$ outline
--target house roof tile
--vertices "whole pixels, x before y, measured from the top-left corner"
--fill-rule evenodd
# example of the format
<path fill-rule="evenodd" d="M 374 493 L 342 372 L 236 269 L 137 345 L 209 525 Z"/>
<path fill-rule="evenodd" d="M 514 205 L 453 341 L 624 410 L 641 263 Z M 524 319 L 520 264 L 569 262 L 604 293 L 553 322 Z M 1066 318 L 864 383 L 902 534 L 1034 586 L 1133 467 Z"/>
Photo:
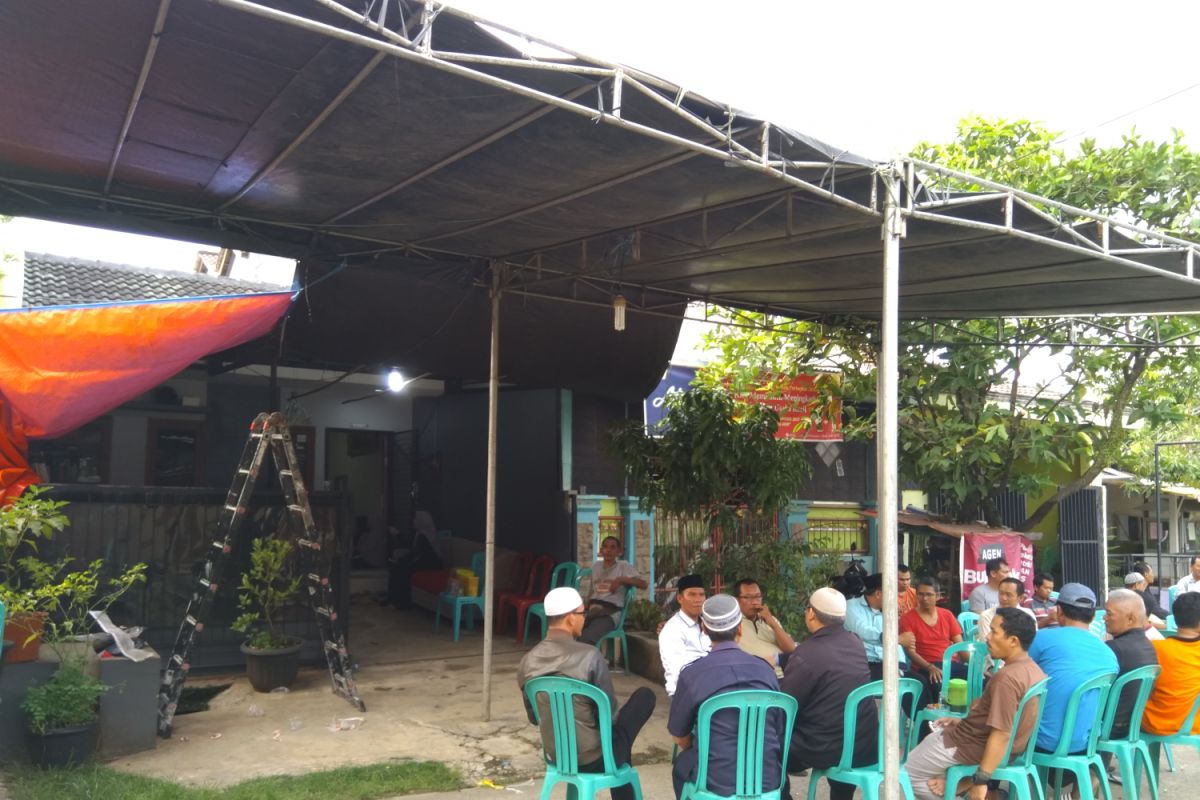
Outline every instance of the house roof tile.
<path fill-rule="evenodd" d="M 281 286 L 249 282 L 194 273 L 157 270 L 42 253 L 26 252 L 25 257 L 24 287 L 22 305 L 28 307 L 98 303 L 280 291 Z"/>

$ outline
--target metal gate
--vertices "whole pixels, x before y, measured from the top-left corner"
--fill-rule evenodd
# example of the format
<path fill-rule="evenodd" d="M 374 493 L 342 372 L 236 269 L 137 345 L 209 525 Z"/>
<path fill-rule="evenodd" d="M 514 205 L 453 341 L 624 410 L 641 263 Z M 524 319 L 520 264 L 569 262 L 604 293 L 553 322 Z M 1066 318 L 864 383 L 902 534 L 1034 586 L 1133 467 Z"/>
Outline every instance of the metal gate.
<path fill-rule="evenodd" d="M 1106 558 L 1106 543 L 1103 520 L 1103 489 L 1099 487 L 1088 487 L 1065 497 L 1059 504 L 1059 536 L 1063 577 L 1063 583 L 1075 582 L 1084 584 L 1095 592 L 1099 601 L 1103 602 L 1107 587 Z"/>

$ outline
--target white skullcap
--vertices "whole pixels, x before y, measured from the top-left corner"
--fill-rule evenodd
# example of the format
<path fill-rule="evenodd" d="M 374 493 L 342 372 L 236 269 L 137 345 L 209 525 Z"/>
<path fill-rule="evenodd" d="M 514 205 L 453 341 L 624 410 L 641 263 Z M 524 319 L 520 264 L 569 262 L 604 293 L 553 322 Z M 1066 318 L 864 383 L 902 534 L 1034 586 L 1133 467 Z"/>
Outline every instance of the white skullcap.
<path fill-rule="evenodd" d="M 809 599 L 809 606 L 815 610 L 831 616 L 844 617 L 847 609 L 846 598 L 841 592 L 831 587 L 822 587 L 814 592 Z"/>
<path fill-rule="evenodd" d="M 559 587 L 548 592 L 544 599 L 544 610 L 547 617 L 561 616 L 577 610 L 583 602 L 582 598 L 578 591 L 571 587 Z"/>

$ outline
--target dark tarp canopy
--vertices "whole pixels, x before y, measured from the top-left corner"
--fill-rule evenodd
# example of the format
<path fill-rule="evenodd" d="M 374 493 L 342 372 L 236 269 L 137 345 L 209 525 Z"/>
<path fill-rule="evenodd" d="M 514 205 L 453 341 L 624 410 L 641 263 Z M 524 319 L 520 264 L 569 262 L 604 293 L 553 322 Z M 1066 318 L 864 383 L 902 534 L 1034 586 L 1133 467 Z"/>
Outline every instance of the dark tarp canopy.
<path fill-rule="evenodd" d="M 536 62 L 456 12 L 422 15 L 422 5 L 389 3 L 388 34 L 326 0 L 250 4 L 240 0 L 128 0 L 118 5 L 66 0 L 51 14 L 39 3 L 9 3 L 0 8 L 0 70 L 5 76 L 6 112 L 0 119 L 0 211 L 205 241 L 301 258 L 310 279 L 345 267 L 313 290 L 310 309 L 290 321 L 284 354 L 292 361 L 358 363 L 412 359 L 412 366 L 479 376 L 487 357 L 479 336 L 489 265 L 506 263 L 504 364 L 513 379 L 594 388 L 628 398 L 642 395 L 658 378 L 688 299 L 699 299 L 801 317 L 880 314 L 880 182 L 873 163 L 789 130 L 767 124 L 631 69 L 575 58 Z M 998 190 L 973 199 L 930 193 L 908 172 L 901 314 L 940 317 L 1197 309 L 1200 296 L 1186 249 L 1177 243 L 1124 241 L 1098 221 L 1073 230 Z M 630 332 L 614 335 L 607 310 L 618 292 L 630 303 Z M 614 373 L 550 366 L 562 356 L 598 355 Z M 573 304 L 557 310 L 537 297 Z"/>

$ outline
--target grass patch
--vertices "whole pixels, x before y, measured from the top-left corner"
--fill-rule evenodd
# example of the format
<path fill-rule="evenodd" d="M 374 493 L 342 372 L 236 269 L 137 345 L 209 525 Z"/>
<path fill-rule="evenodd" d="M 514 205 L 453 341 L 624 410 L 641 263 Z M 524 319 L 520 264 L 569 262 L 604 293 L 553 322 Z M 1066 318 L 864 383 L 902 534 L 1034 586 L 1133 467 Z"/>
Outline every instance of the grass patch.
<path fill-rule="evenodd" d="M 165 780 L 142 777 L 118 771 L 102 765 L 87 765 L 72 769 L 44 771 L 27 766 L 13 766 L 6 769 L 6 787 L 11 800 L 192 800 L 365 800 L 415 792 L 451 791 L 465 786 L 462 777 L 457 771 L 437 762 L 397 762 L 348 767 L 296 776 L 280 776 L 255 779 L 223 789 L 185 787 Z"/>

